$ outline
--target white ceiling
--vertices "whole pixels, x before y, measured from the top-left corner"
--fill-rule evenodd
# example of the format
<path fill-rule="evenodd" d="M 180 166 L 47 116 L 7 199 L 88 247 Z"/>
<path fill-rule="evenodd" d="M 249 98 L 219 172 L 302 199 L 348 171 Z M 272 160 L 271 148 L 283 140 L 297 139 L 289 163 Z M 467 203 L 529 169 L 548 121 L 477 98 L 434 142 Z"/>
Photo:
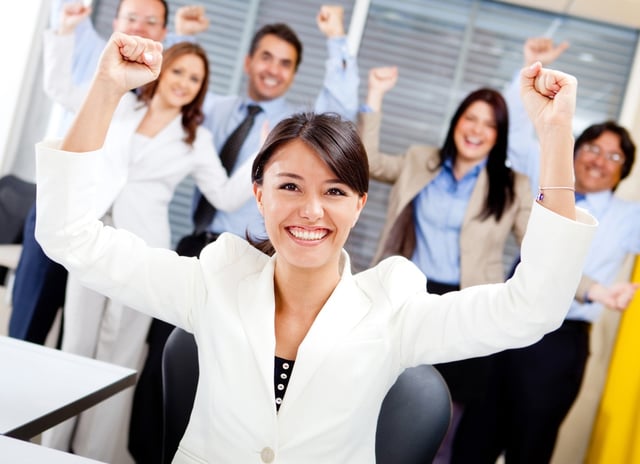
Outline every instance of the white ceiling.
<path fill-rule="evenodd" d="M 600 21 L 612 23 L 629 27 L 636 29 L 640 28 L 640 0 L 527 0 L 503 0 L 504 2 L 539 9 Z"/>

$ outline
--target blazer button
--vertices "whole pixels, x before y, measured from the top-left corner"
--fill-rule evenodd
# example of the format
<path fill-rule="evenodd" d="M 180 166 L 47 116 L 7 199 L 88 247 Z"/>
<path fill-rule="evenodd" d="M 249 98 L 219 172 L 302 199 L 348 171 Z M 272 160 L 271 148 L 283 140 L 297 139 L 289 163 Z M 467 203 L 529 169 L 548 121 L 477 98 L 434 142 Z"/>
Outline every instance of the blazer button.
<path fill-rule="evenodd" d="M 275 458 L 275 454 L 273 450 L 269 447 L 266 447 L 262 449 L 261 454 L 261 458 L 263 462 L 268 464 L 269 463 L 273 462 Z"/>

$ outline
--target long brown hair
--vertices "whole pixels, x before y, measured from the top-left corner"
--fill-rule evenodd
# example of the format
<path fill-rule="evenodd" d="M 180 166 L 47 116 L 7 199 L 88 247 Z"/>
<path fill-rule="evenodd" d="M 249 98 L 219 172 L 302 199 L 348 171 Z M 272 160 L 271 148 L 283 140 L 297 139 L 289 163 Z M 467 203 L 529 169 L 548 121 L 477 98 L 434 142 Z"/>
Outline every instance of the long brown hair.
<path fill-rule="evenodd" d="M 515 200 L 514 182 L 515 176 L 513 171 L 506 164 L 507 154 L 509 123 L 507 105 L 501 94 L 495 90 L 488 88 L 482 88 L 470 93 L 460 104 L 451 120 L 447 136 L 440 152 L 440 166 L 449 158 L 455 164 L 457 153 L 454 137 L 455 127 L 467 108 L 477 101 L 482 101 L 488 104 L 493 110 L 496 126 L 496 142 L 488 154 L 486 169 L 489 180 L 489 186 L 483 210 L 478 217 L 483 220 L 493 216 L 498 222 L 506 208 Z"/>
<path fill-rule="evenodd" d="M 185 131 L 185 136 L 184 140 L 187 144 L 191 145 L 195 139 L 197 128 L 204 119 L 204 115 L 202 111 L 202 106 L 208 89 L 209 73 L 209 64 L 205 50 L 199 44 L 188 42 L 180 42 L 165 50 L 163 54 L 163 61 L 160 74 L 157 79 L 147 84 L 141 88 L 138 99 L 148 105 L 157 90 L 158 84 L 163 75 L 172 65 L 177 59 L 185 55 L 192 54 L 197 56 L 203 61 L 204 67 L 204 73 L 202 85 L 195 97 L 191 102 L 181 108 L 182 118 L 182 125 Z"/>

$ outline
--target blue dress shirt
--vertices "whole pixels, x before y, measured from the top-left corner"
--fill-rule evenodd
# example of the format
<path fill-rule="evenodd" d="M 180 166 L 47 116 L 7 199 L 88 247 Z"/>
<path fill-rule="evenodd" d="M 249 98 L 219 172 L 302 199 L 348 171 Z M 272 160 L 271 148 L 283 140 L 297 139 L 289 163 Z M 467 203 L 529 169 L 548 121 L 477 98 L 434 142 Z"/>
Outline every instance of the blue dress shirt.
<path fill-rule="evenodd" d="M 416 234 L 416 246 L 412 256 L 412 260 L 430 280 L 453 285 L 459 285 L 460 279 L 460 232 L 471 194 L 476 184 L 479 174 L 486 164 L 486 160 L 472 168 L 462 179 L 458 180 L 454 177 L 452 162 L 448 158 L 438 174 L 414 199 L 414 219 Z"/>

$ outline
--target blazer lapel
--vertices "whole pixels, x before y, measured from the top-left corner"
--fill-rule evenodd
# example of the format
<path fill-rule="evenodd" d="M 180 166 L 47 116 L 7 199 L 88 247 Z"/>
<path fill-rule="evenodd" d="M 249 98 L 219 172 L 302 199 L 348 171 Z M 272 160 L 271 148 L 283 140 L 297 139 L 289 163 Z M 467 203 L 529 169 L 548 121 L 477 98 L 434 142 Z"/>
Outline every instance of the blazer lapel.
<path fill-rule="evenodd" d="M 293 372 L 280 413 L 287 409 L 287 404 L 292 404 L 300 396 L 318 368 L 326 357 L 340 341 L 344 339 L 369 311 L 371 303 L 358 288 L 350 271 L 350 266 L 348 255 L 343 250 L 343 270 L 341 280 L 327 302 L 318 315 L 300 346 Z"/>
<path fill-rule="evenodd" d="M 468 204 L 463 220 L 463 225 L 467 225 L 472 221 L 477 218 L 482 210 L 488 186 L 488 177 L 486 169 L 482 169 L 479 174 Z"/>
<path fill-rule="evenodd" d="M 238 304 L 238 310 L 246 336 L 255 357 L 257 366 L 263 379 L 265 388 L 271 393 L 271 397 L 274 397 L 274 387 L 273 382 L 275 347 L 275 311 L 274 284 L 273 280 L 275 258 L 271 259 L 259 274 L 250 275 L 239 285 Z"/>

